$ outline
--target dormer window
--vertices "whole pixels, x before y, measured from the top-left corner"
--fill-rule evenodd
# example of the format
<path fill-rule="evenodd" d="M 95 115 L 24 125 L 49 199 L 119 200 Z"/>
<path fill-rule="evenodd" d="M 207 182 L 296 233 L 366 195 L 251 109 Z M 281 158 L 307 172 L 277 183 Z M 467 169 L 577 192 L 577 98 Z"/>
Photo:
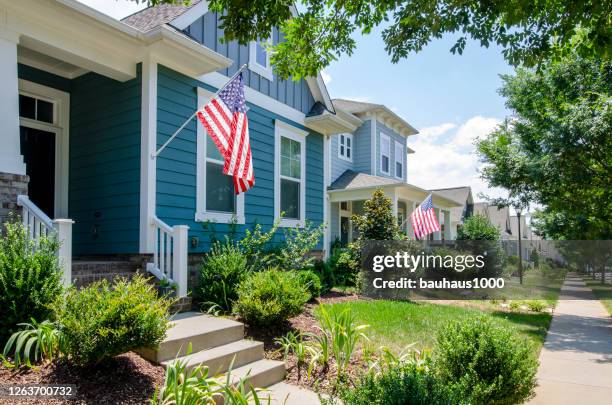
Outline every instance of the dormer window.
<path fill-rule="evenodd" d="M 353 160 L 352 156 L 353 156 L 353 134 L 340 134 L 338 138 L 338 157 L 344 160 L 351 161 Z"/>
<path fill-rule="evenodd" d="M 270 59 L 270 54 L 267 48 L 272 40 L 272 34 L 269 38 L 257 40 L 250 43 L 249 52 L 249 62 L 248 66 L 251 71 L 270 81 L 273 81 L 273 74 Z"/>

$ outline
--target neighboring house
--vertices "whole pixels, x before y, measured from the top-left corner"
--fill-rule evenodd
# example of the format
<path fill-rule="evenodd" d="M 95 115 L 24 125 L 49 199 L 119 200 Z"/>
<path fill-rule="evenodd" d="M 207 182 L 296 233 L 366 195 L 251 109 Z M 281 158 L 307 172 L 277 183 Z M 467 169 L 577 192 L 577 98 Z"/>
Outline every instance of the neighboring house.
<path fill-rule="evenodd" d="M 333 105 L 338 115 L 356 126 L 354 130 L 332 136 L 329 143 L 330 173 L 328 187 L 329 205 L 329 239 L 332 243 L 337 240 L 344 244 L 354 240 L 357 236 L 350 219 L 351 215 L 362 213 L 364 201 L 370 198 L 374 189 L 381 188 L 392 201 L 392 208 L 403 231 L 409 236 L 413 235 L 409 215 L 427 196 L 431 192 L 408 183 L 407 170 L 409 154 L 414 152 L 407 147 L 407 138 L 418 133 L 412 126 L 384 105 L 347 100 L 335 99 Z M 451 223 L 451 209 L 462 206 L 462 204 L 435 191 L 431 191 L 434 205 L 441 224 Z M 437 240 L 453 238 L 450 225 L 443 237 L 442 232 L 437 232 L 431 237 Z"/>
<path fill-rule="evenodd" d="M 431 190 L 434 192 L 445 197 L 456 201 L 462 203 L 462 205 L 457 207 L 451 208 L 450 213 L 451 235 L 451 239 L 456 239 L 457 233 L 459 228 L 467 218 L 473 215 L 474 209 L 474 204 L 471 187 L 467 186 L 459 187 Z"/>
<path fill-rule="evenodd" d="M 285 212 L 281 226 L 302 226 L 307 220 L 318 226 L 328 217 L 325 184 L 329 184 L 328 171 L 330 135 L 355 131 L 362 120 L 347 113 L 336 113 L 320 76 L 301 80 L 281 80 L 273 74 L 268 53 L 260 41 L 243 47 L 235 42 L 222 43 L 218 16 L 208 10 L 206 1 L 193 2 L 191 6 L 160 6 L 143 10 L 119 22 L 74 0 L 0 0 L 0 182 L 2 216 L 19 204 L 33 236 L 60 228 L 61 255 L 69 281 L 72 257 L 77 269 L 84 259 L 150 261 L 146 268 L 159 277 L 170 276 L 178 285 L 180 295 L 186 295 L 188 262 L 209 248 L 213 228 L 217 239 L 234 231 L 238 237 L 256 223 L 269 227 Z M 151 154 L 243 64 L 249 65 L 244 74 L 255 178 L 255 188 L 235 198 L 230 178 L 221 174 L 221 159 L 200 123 L 192 119 L 178 137 L 154 160 Z M 401 141 L 410 129 L 395 118 L 387 122 L 401 132 L 388 131 L 389 137 Z M 282 38 L 276 27 L 271 33 L 273 43 Z M 396 173 L 391 160 L 390 173 Z M 399 175 L 405 179 L 405 167 Z M 71 219 L 53 222 L 53 218 Z"/>

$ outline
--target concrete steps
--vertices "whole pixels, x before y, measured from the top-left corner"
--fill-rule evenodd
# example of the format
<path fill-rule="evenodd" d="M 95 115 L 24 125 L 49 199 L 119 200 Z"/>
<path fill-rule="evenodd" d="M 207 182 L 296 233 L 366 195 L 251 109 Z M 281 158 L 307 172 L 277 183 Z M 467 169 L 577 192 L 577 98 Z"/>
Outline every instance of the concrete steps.
<path fill-rule="evenodd" d="M 144 349 L 139 351 L 142 357 L 167 367 L 177 360 L 186 362 L 188 369 L 200 365 L 208 367 L 211 375 L 216 376 L 222 383 L 228 378 L 224 375 L 232 365 L 231 380 L 234 384 L 243 379 L 255 387 L 263 388 L 284 380 L 286 371 L 284 362 L 264 359 L 264 352 L 263 343 L 244 339 L 244 327 L 242 323 L 227 319 L 205 315 L 194 312 L 185 312 L 174 317 L 172 321 L 173 325 L 168 331 L 166 339 L 162 342 L 157 350 Z M 188 347 L 191 343 L 192 352 L 187 354 Z"/>

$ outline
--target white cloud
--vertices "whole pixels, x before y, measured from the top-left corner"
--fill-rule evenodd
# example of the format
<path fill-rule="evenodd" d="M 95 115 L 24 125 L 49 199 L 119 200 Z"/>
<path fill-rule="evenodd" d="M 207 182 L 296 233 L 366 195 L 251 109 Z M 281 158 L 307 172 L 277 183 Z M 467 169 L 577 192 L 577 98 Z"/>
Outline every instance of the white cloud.
<path fill-rule="evenodd" d="M 322 70 L 321 73 L 322 78 L 325 84 L 327 85 L 327 84 L 331 83 L 332 79 L 331 75 L 324 70 Z"/>
<path fill-rule="evenodd" d="M 132 0 L 77 0 L 80 2 L 112 17 L 116 19 L 120 19 L 125 17 L 146 7 L 146 3 L 137 3 Z"/>
<path fill-rule="evenodd" d="M 472 138 L 485 136 L 499 124 L 499 119 L 477 116 L 471 118 L 464 123 L 458 126 L 452 123 L 446 123 L 422 129 L 418 135 L 409 138 L 409 146 L 417 152 L 408 156 L 408 182 L 429 189 L 465 186 L 471 186 L 473 195 L 476 200 L 480 200 L 478 196 L 481 192 L 489 196 L 495 197 L 504 195 L 503 190 L 489 188 L 484 180 L 479 177 L 478 171 L 481 165 L 471 142 Z M 452 132 L 456 127 L 457 131 Z"/>

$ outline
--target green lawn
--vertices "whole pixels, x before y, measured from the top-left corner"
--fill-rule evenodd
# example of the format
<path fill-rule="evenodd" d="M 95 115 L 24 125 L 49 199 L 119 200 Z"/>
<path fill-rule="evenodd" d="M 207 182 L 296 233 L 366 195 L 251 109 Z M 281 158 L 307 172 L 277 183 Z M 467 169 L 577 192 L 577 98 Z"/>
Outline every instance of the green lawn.
<path fill-rule="evenodd" d="M 602 303 L 606 308 L 610 316 L 612 316 L 612 284 L 608 283 L 602 285 L 600 280 L 594 280 L 590 278 L 585 277 L 583 278 L 586 283 L 592 290 L 594 294 Z"/>
<path fill-rule="evenodd" d="M 515 330 L 521 335 L 527 338 L 535 344 L 534 348 L 539 352 L 543 342 L 552 317 L 549 313 L 510 312 L 487 309 L 483 310 L 466 306 L 460 306 L 420 302 L 382 301 L 349 301 L 332 305 L 341 309 L 349 307 L 355 316 L 358 324 L 366 324 L 370 326 L 365 332 L 371 340 L 369 344 L 373 349 L 383 345 L 397 351 L 414 342 L 418 348 L 430 348 L 434 346 L 437 332 L 445 325 L 452 321 L 457 320 L 473 321 L 476 317 L 483 314 L 493 319 L 499 324 Z"/>

